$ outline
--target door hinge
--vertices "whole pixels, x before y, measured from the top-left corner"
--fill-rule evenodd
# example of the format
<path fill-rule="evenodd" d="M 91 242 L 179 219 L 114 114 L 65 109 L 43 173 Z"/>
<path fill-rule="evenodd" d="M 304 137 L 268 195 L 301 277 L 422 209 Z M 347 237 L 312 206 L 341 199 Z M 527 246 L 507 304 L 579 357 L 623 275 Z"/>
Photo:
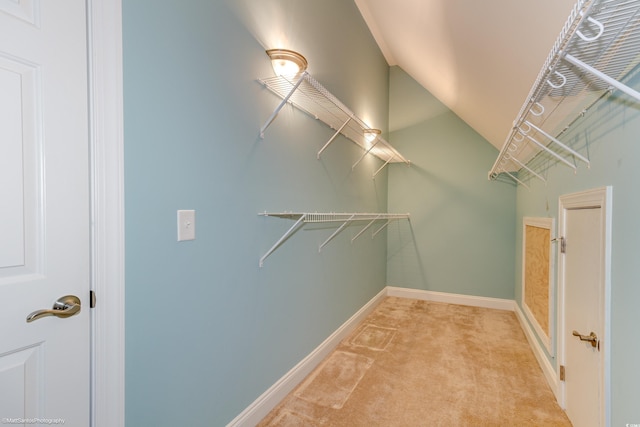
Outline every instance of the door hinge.
<path fill-rule="evenodd" d="M 560 381 L 565 381 L 565 367 L 564 365 L 560 365 L 560 370 L 559 375 Z"/>
<path fill-rule="evenodd" d="M 566 253 L 566 241 L 564 237 L 557 237 L 559 238 L 554 238 L 550 241 L 553 243 L 559 242 L 560 249 L 560 253 Z"/>
<path fill-rule="evenodd" d="M 96 295 L 94 291 L 92 289 L 90 292 L 90 308 L 95 308 L 96 304 Z"/>

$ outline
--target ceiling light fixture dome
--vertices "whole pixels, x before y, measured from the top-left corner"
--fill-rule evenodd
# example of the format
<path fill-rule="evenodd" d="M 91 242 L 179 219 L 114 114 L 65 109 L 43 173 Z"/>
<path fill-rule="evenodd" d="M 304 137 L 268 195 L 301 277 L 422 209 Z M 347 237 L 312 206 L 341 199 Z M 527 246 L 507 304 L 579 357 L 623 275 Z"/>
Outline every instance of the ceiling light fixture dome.
<path fill-rule="evenodd" d="M 381 134 L 381 130 L 379 129 L 369 128 L 371 129 L 365 129 L 363 130 L 364 136 L 367 142 L 371 143 L 372 142 Z"/>
<path fill-rule="evenodd" d="M 286 49 L 271 49 L 266 51 L 271 60 L 276 75 L 281 76 L 289 76 L 298 74 L 303 72 L 307 69 L 308 63 L 304 56 L 292 50 Z"/>

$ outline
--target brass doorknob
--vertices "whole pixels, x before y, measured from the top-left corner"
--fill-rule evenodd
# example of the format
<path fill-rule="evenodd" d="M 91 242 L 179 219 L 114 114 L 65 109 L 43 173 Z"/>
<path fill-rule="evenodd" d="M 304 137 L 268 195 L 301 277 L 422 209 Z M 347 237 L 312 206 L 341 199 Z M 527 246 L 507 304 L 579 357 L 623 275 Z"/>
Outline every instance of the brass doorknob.
<path fill-rule="evenodd" d="M 68 295 L 60 298 L 53 304 L 53 308 L 51 309 L 38 310 L 31 313 L 27 316 L 26 321 L 29 323 L 40 318 L 50 316 L 54 316 L 62 318 L 73 316 L 81 311 L 81 300 L 76 296 L 72 295 Z"/>
<path fill-rule="evenodd" d="M 597 347 L 598 341 L 597 335 L 592 331 L 589 335 L 583 335 L 574 330 L 573 333 L 572 331 L 573 336 L 580 337 L 578 338 L 582 341 L 590 342 L 592 346 L 593 347 Z"/>

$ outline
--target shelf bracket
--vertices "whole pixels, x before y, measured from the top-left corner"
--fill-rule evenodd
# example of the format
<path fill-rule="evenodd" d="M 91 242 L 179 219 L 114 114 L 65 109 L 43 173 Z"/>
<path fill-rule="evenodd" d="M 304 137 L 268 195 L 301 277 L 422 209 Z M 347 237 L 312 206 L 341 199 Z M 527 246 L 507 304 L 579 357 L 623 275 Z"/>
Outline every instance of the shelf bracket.
<path fill-rule="evenodd" d="M 323 247 L 327 244 L 338 234 L 352 221 L 355 216 L 356 215 L 351 215 L 330 237 L 323 243 L 319 246 L 319 252 L 321 251 Z"/>
<path fill-rule="evenodd" d="M 264 133 L 265 131 L 273 121 L 280 111 L 289 100 L 293 94 L 298 88 L 304 79 L 307 77 L 308 73 L 305 70 L 302 74 L 291 90 L 282 100 L 262 127 L 260 131 L 260 137 L 264 139 Z"/>
<path fill-rule="evenodd" d="M 377 217 L 372 220 L 359 232 L 353 237 L 351 241 L 352 243 L 362 234 L 369 228 L 370 228 L 373 223 L 379 220 L 381 216 L 382 215 L 378 215 Z"/>
<path fill-rule="evenodd" d="M 526 184 L 509 172 L 503 169 L 501 172 L 505 173 L 515 181 L 523 186 L 529 190 L 530 190 L 530 187 L 526 185 Z"/>
<path fill-rule="evenodd" d="M 546 146 L 530 136 L 525 134 L 524 136 L 531 141 L 550 154 L 554 157 L 573 169 L 575 173 L 576 169 L 576 166 L 572 164 L 564 158 L 557 153 L 550 149 Z"/>
<path fill-rule="evenodd" d="M 262 267 L 266 258 L 272 253 L 289 237 L 296 231 L 301 224 L 303 224 L 306 218 L 306 214 L 303 214 L 295 223 L 292 227 L 290 227 L 280 239 L 260 258 L 259 262 L 259 266 Z"/>
<path fill-rule="evenodd" d="M 388 219 L 387 221 L 372 234 L 372 238 L 373 238 L 380 232 L 384 229 L 391 223 L 392 219 Z"/>
<path fill-rule="evenodd" d="M 352 170 L 354 170 L 357 165 L 365 158 L 367 154 L 369 154 L 374 147 L 380 142 L 380 138 L 376 136 L 376 138 L 371 145 L 360 157 L 352 166 Z"/>
<path fill-rule="evenodd" d="M 588 167 L 590 167 L 590 160 L 578 153 L 574 150 L 564 144 L 563 143 L 540 128 L 528 121 L 524 121 L 529 127 L 534 129 L 570 153 L 587 164 Z"/>
<path fill-rule="evenodd" d="M 522 168 L 523 168 L 541 180 L 546 184 L 546 180 L 540 175 L 514 157 L 504 157 L 509 161 L 511 161 L 517 164 Z"/>
<path fill-rule="evenodd" d="M 372 178 L 374 179 L 379 172 L 390 163 L 393 158 L 395 158 L 395 154 L 391 155 L 388 160 L 374 173 Z"/>
<path fill-rule="evenodd" d="M 328 141 L 319 151 L 317 154 L 317 159 L 319 160 L 321 155 L 323 152 L 334 140 L 342 131 L 347 124 L 355 117 L 352 113 L 350 116 L 344 123 L 334 134 Z"/>

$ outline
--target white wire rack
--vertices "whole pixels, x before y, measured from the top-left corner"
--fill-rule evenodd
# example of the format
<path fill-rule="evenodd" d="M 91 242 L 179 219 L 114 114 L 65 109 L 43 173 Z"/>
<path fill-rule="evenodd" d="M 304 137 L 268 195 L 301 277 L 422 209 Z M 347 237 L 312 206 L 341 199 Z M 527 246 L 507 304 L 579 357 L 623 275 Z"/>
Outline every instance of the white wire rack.
<path fill-rule="evenodd" d="M 351 240 L 352 243 L 375 223 L 380 224 L 372 233 L 372 239 L 385 228 L 390 222 L 403 219 L 409 219 L 410 214 L 378 213 L 297 213 L 292 212 L 274 213 L 263 212 L 258 215 L 294 220 L 297 221 L 284 234 L 259 260 L 259 266 L 262 267 L 266 258 L 270 255 L 280 246 L 293 234 L 305 224 L 314 223 L 332 223 L 339 224 L 337 228 L 319 247 L 319 251 L 348 226 L 356 222 L 367 222 L 364 226 Z"/>
<path fill-rule="evenodd" d="M 583 162 L 589 165 L 589 159 L 563 143 L 560 139 L 562 134 L 577 117 L 612 90 L 620 90 L 640 103 L 640 93 L 622 83 L 636 68 L 640 62 L 640 0 L 578 0 L 551 51 L 518 115 L 498 157 L 488 175 L 493 180 L 504 174 L 527 188 L 519 171 L 546 182 L 544 177 L 531 165 L 534 158 L 546 156 L 577 171 L 577 162 Z"/>
<path fill-rule="evenodd" d="M 317 156 L 318 160 L 326 148 L 341 134 L 360 146 L 364 151 L 361 157 L 352 165 L 354 169 L 368 153 L 380 158 L 385 163 L 373 174 L 374 178 L 388 163 L 404 163 L 409 166 L 411 162 L 403 156 L 390 144 L 378 135 L 373 141 L 367 141 L 363 132 L 371 127 L 359 118 L 306 71 L 292 78 L 281 76 L 259 79 L 266 87 L 283 99 L 262 127 L 260 131 L 261 137 L 283 107 L 288 102 L 313 117 L 321 121 L 336 131 L 318 152 Z"/>

